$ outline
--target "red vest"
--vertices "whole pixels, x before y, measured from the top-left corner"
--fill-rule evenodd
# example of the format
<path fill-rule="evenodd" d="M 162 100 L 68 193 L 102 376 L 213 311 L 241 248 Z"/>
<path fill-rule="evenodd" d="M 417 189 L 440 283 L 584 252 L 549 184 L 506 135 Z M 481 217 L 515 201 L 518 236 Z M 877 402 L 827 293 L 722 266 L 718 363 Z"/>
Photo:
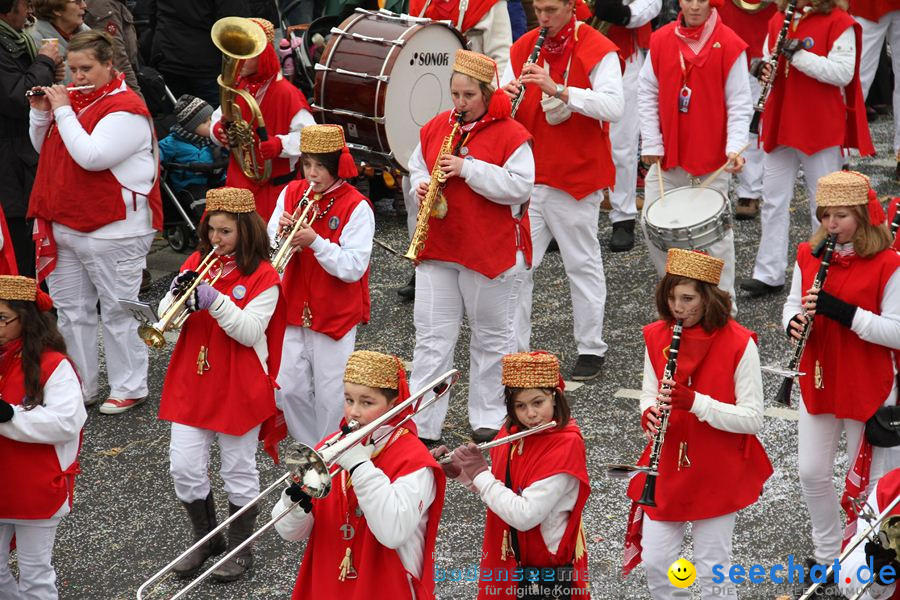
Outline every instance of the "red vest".
<path fill-rule="evenodd" d="M 529 85 L 526 90 L 515 117 L 534 137 L 535 182 L 562 190 L 578 200 L 600 189 L 613 186 L 615 182 L 615 169 L 612 158 L 607 124 L 572 111 L 569 120 L 554 126 L 549 125 L 540 106 L 541 90 L 535 85 Z M 569 87 L 591 89 L 590 72 L 606 54 L 618 50 L 608 39 L 591 27 L 582 25 L 576 28 L 574 49 L 568 80 Z M 515 77 L 519 77 L 522 67 L 532 51 L 538 34 L 538 29 L 533 29 L 518 39 L 509 50 Z M 551 75 L 555 82 L 563 82 L 563 73 L 551 70 Z M 540 66 L 544 63 L 543 54 L 537 61 Z"/>
<path fill-rule="evenodd" d="M 108 169 L 101 171 L 88 171 L 82 168 L 73 160 L 57 130 L 55 122 L 49 128 L 41 150 L 41 158 L 30 198 L 28 218 L 42 217 L 50 221 L 59 223 L 81 232 L 90 232 L 106 225 L 126 218 L 126 209 L 122 195 L 123 186 Z M 78 121 L 87 133 L 91 134 L 96 125 L 107 115 L 114 112 L 128 112 L 150 119 L 150 115 L 144 101 L 132 90 L 128 89 L 122 92 L 107 95 L 77 115 Z M 158 179 L 146 197 L 152 213 L 152 226 L 158 230 L 162 229 L 162 206 Z"/>
<path fill-rule="evenodd" d="M 67 498 L 71 504 L 75 474 L 80 472 L 77 460 L 64 471 L 61 467 L 54 444 L 20 442 L 0 435 L 0 470 L 4 475 L 5 492 L 0 493 L 0 519 L 46 519 L 52 517 Z M 21 405 L 25 398 L 24 376 L 20 354 L 13 362 L 10 369 L 0 375 L 0 391 L 4 400 L 13 405 Z M 45 351 L 41 358 L 41 385 L 45 383 L 62 361 L 67 359 L 64 355 L 54 351 Z"/>
<path fill-rule="evenodd" d="M 799 378 L 803 400 L 809 414 L 832 414 L 837 418 L 865 421 L 883 404 L 891 389 L 894 379 L 891 349 L 862 340 L 857 334 L 833 320 L 817 314 L 798 370 L 806 374 Z M 826 291 L 840 299 L 879 315 L 884 289 L 889 279 L 900 265 L 900 256 L 892 250 L 885 250 L 868 259 L 854 255 L 844 258 L 833 256 L 824 287 Z M 802 274 L 802 289 L 807 291 L 811 287 L 821 260 L 812 256 L 808 243 L 800 243 L 797 253 L 797 262 Z M 815 388 L 816 372 L 821 374 L 821 388 Z"/>
<path fill-rule="evenodd" d="M 659 84 L 658 96 L 660 124 L 665 150 L 662 167 L 667 170 L 679 166 L 692 175 L 698 176 L 713 172 L 726 162 L 727 124 L 727 111 L 725 99 L 725 87 L 730 69 L 747 46 L 735 33 L 719 21 L 707 43 L 710 47 L 709 55 L 702 67 L 685 62 L 687 73 L 686 83 L 692 90 L 688 113 L 679 112 L 679 94 L 685 82 L 680 59 L 680 45 L 675 35 L 675 21 L 653 33 L 650 44 L 650 59 Z"/>
<path fill-rule="evenodd" d="M 319 600 L 323 599 L 362 600 L 376 598 L 434 600 L 434 552 L 436 536 L 444 501 L 446 479 L 441 469 L 417 437 L 414 428 L 399 430 L 381 451 L 373 456 L 372 462 L 392 481 L 426 467 L 432 470 L 436 487 L 435 497 L 429 508 L 423 551 L 423 565 L 421 579 L 417 579 L 405 569 L 396 551 L 380 544 L 368 528 L 365 516 L 356 512 L 358 502 L 351 482 L 344 491 L 345 472 L 341 471 L 333 480 L 330 494 L 313 502 L 314 527 L 308 541 L 291 600 Z M 356 579 L 338 580 L 339 567 L 349 546 L 352 554 L 352 563 L 358 574 Z M 342 540 L 341 527 L 348 522 L 356 532 L 351 541 Z M 415 596 L 409 592 L 412 586 Z"/>
<path fill-rule="evenodd" d="M 686 410 L 672 411 L 661 453 L 655 496 L 657 507 L 642 507 L 651 519 L 665 521 L 690 521 L 718 517 L 744 508 L 757 500 L 764 484 L 773 471 L 765 451 L 755 435 L 733 433 L 714 428 Z M 725 326 L 708 334 L 699 324 L 683 331 L 675 377 L 677 382 L 685 382 L 696 391 L 725 404 L 735 404 L 734 374 L 749 342 L 755 335 L 730 318 Z M 648 354 L 658 379 L 662 378 L 671 339 L 671 323 L 658 321 L 644 327 L 644 336 Z M 627 494 L 634 500 L 640 499 L 646 476 L 640 473 L 631 480 Z M 686 453 L 691 466 L 677 469 L 681 445 L 686 443 Z M 652 442 L 647 445 L 638 465 L 648 465 Z"/>
<path fill-rule="evenodd" d="M 516 250 L 524 250 L 527 263 L 531 263 L 531 238 L 527 210 L 521 219 L 513 218 L 510 206 L 496 203 L 472 190 L 462 177 L 452 177 L 445 183 L 444 194 L 449 205 L 445 219 L 430 218 L 429 233 L 424 248 L 419 256 L 420 260 L 439 260 L 457 263 L 492 279 L 516 264 Z M 512 119 L 494 120 L 472 132 L 471 136 L 465 137 L 466 158 L 471 157 L 492 164 L 502 166 L 521 145 L 532 138 L 522 125 Z M 442 143 L 451 130 L 450 111 L 437 115 L 420 130 L 420 142 L 428 172 L 432 170 Z"/>
<path fill-rule="evenodd" d="M 623 62 L 628 60 L 638 49 L 645 49 L 649 48 L 652 27 L 650 23 L 637 28 L 629 28 L 617 25 L 611 25 L 606 34 L 609 40 L 618 47 L 618 53 L 620 58 Z"/>
<path fill-rule="evenodd" d="M 301 110 L 311 111 L 310 107 L 300 91 L 285 79 L 276 78 L 269 85 L 259 106 L 265 122 L 269 140 L 276 135 L 289 135 L 292 118 Z M 271 178 L 264 182 L 258 183 L 246 178 L 232 151 L 226 177 L 226 186 L 248 189 L 254 193 L 257 211 L 267 223 L 277 203 L 277 199 L 287 182 L 273 185 L 272 180 L 285 176 L 291 172 L 290 159 L 277 157 L 271 160 Z M 239 95 L 236 102 L 241 108 L 243 119 L 248 120 L 252 116 L 243 99 Z"/>
<path fill-rule="evenodd" d="M 414 16 L 423 16 L 435 20 L 449 20 L 455 29 L 459 16 L 459 8 L 460 0 L 435 0 L 429 3 L 426 13 L 422 15 L 422 11 L 426 4 L 426 0 L 410 0 L 409 14 Z M 498 0 L 473 0 L 468 2 L 460 30 L 464 34 L 477 24 L 492 8 Z"/>
<path fill-rule="evenodd" d="M 310 247 L 297 251 L 285 269 L 283 281 L 287 303 L 287 324 L 295 326 L 304 326 L 304 314 L 311 320 L 310 329 L 339 340 L 358 324 L 368 322 L 370 315 L 370 300 L 368 284 L 368 268 L 360 280 L 353 282 L 345 282 L 323 270 Z M 369 200 L 345 181 L 341 186 L 321 198 L 318 204 L 322 216 L 314 222 L 312 228 L 317 234 L 328 242 L 339 244 L 341 235 L 353 212 L 359 204 Z M 306 179 L 291 181 L 285 192 L 285 211 L 293 212 L 309 185 Z"/>
<path fill-rule="evenodd" d="M 900 6 L 898 6 L 896 0 L 850 0 L 850 14 L 861 17 L 873 22 L 877 22 L 886 14 L 893 11 L 900 10 Z"/>
<path fill-rule="evenodd" d="M 2 249 L 0 249 L 0 275 L 18 275 L 19 273 L 12 240 L 9 233 L 5 216 L 0 206 L 0 234 L 2 234 Z"/>
<path fill-rule="evenodd" d="M 573 587 L 584 591 L 578 598 L 590 598 L 586 546 L 582 524 L 582 513 L 590 490 L 583 437 L 575 421 L 571 420 L 563 430 L 555 429 L 532 436 L 509 445 L 502 445 L 491 449 L 492 475 L 505 484 L 507 464 L 510 460 L 510 480 L 514 493 L 519 494 L 533 483 L 557 474 L 567 474 L 579 480 L 580 484 L 576 501 L 556 553 L 551 553 L 544 542 L 540 525 L 526 531 L 517 531 L 522 566 L 535 567 L 551 567 L 574 564 Z M 511 543 L 506 544 L 507 554 L 503 557 L 503 541 L 510 527 L 488 508 L 483 546 L 478 600 L 493 598 L 516 598 L 516 583 L 514 577 L 517 566 Z M 508 432 L 505 426 L 496 438 L 507 436 Z"/>
<path fill-rule="evenodd" d="M 237 436 L 242 435 L 275 414 L 274 385 L 279 370 L 285 322 L 284 295 L 279 288 L 279 302 L 266 330 L 268 350 L 268 373 L 264 370 L 254 349 L 238 342 L 229 336 L 206 310 L 191 314 L 184 325 L 173 352 L 163 387 L 158 419 Z M 262 262 L 253 274 L 244 276 L 236 266 L 220 278 L 214 286 L 220 293 L 225 294 L 241 309 L 262 292 L 280 284 L 278 275 L 268 262 Z M 194 252 L 184 263 L 181 270 L 195 270 L 200 260 L 199 252 Z M 207 349 L 208 368 L 198 375 L 198 358 L 203 346 Z"/>
<path fill-rule="evenodd" d="M 747 51 L 748 64 L 750 59 L 763 57 L 763 47 L 768 30 L 768 22 L 777 11 L 775 3 L 769 4 L 757 12 L 748 12 L 738 7 L 731 0 L 727 0 L 717 10 L 724 24 L 737 34 L 748 46 Z M 754 0 L 743 0 L 749 2 Z"/>
<path fill-rule="evenodd" d="M 861 45 L 861 29 L 847 12 L 836 7 L 829 14 L 809 13 L 801 19 L 796 29 L 791 28 L 788 38 L 804 40 L 805 44 L 812 43 L 808 51 L 819 56 L 826 56 L 839 36 L 852 26 L 856 36 L 856 64 L 853 78 L 848 86 L 841 88 L 817 80 L 792 67 L 785 78 L 786 63 L 783 57 L 779 59 L 777 76 L 771 90 L 762 119 L 762 134 L 764 151 L 771 152 L 779 145 L 791 147 L 809 155 L 830 147 L 857 148 L 862 156 L 874 154 L 867 121 L 863 95 L 859 81 L 859 65 Z M 768 30 L 769 51 L 773 48 L 784 19 L 784 13 L 778 12 L 770 18 Z"/>

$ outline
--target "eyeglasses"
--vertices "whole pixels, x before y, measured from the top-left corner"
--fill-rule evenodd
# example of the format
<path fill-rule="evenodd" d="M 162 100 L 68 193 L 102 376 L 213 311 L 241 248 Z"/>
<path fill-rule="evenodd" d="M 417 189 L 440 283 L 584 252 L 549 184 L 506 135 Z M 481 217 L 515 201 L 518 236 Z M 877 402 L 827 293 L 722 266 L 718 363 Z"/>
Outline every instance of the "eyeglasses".
<path fill-rule="evenodd" d="M 20 318 L 18 316 L 9 318 L 4 315 L 0 315 L 0 328 L 4 328 Z"/>

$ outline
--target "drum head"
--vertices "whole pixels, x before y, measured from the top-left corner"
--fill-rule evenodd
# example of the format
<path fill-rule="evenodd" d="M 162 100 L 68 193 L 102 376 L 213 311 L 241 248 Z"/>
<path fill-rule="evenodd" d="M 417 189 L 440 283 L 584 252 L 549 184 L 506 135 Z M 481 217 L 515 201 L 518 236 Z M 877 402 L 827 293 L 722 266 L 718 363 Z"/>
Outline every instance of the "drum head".
<path fill-rule="evenodd" d="M 719 214 L 723 207 L 725 200 L 721 193 L 714 189 L 693 187 L 682 187 L 666 191 L 663 198 L 653 203 L 647 210 L 647 221 L 657 227 L 667 229 L 686 228 L 709 220 Z"/>

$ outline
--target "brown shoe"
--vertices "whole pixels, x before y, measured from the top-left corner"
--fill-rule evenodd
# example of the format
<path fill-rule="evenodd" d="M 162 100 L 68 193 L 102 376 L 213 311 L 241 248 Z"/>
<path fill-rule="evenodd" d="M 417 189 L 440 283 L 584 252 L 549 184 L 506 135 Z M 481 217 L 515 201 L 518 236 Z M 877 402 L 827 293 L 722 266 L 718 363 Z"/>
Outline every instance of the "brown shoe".
<path fill-rule="evenodd" d="M 735 218 L 738 220 L 748 220 L 756 218 L 759 214 L 759 208 L 760 200 L 753 198 L 738 198 L 735 208 Z"/>

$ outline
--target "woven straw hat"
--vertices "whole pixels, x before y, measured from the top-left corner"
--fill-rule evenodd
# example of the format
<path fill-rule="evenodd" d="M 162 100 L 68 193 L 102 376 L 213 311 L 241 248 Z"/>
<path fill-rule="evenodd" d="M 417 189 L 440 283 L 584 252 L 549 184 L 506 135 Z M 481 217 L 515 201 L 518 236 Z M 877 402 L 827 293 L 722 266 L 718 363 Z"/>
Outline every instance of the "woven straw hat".
<path fill-rule="evenodd" d="M 301 135 L 300 149 L 301 153 L 322 154 L 340 151 L 344 149 L 345 145 L 343 130 L 340 125 L 330 124 L 324 125 L 309 125 L 302 128 Z"/>
<path fill-rule="evenodd" d="M 724 261 L 699 251 L 673 248 L 668 250 L 666 268 L 666 273 L 691 278 L 718 286 L 724 265 Z"/>
<path fill-rule="evenodd" d="M 818 179 L 817 184 L 816 201 L 817 207 L 827 207 L 861 205 L 867 204 L 869 200 L 870 180 L 864 175 L 854 171 L 838 171 L 824 176 Z"/>
<path fill-rule="evenodd" d="M 0 300 L 12 300 L 35 301 L 37 294 L 37 284 L 35 279 L 19 276 L 4 275 L 0 277 Z"/>
<path fill-rule="evenodd" d="M 403 368 L 403 364 L 398 357 L 374 351 L 360 350 L 352 353 L 348 359 L 345 369 L 343 381 L 375 388 L 399 389 L 399 370 Z"/>
<path fill-rule="evenodd" d="M 206 212 L 222 211 L 232 213 L 250 213 L 256 210 L 254 195 L 250 190 L 239 188 L 225 187 L 209 190 L 206 192 Z"/>
<path fill-rule="evenodd" d="M 457 49 L 453 70 L 469 76 L 479 81 L 490 84 L 494 81 L 496 70 L 496 63 L 490 58 L 482 54 L 462 49 Z"/>
<path fill-rule="evenodd" d="M 269 44 L 274 44 L 274 37 L 275 29 L 273 24 L 269 21 L 265 19 L 261 18 L 254 17 L 250 19 L 262 28 L 265 33 L 267 40 Z"/>
<path fill-rule="evenodd" d="M 559 368 L 559 360 L 555 355 L 544 352 L 522 352 L 505 355 L 502 359 L 502 384 L 508 387 L 521 388 L 558 388 L 560 379 Z"/>

